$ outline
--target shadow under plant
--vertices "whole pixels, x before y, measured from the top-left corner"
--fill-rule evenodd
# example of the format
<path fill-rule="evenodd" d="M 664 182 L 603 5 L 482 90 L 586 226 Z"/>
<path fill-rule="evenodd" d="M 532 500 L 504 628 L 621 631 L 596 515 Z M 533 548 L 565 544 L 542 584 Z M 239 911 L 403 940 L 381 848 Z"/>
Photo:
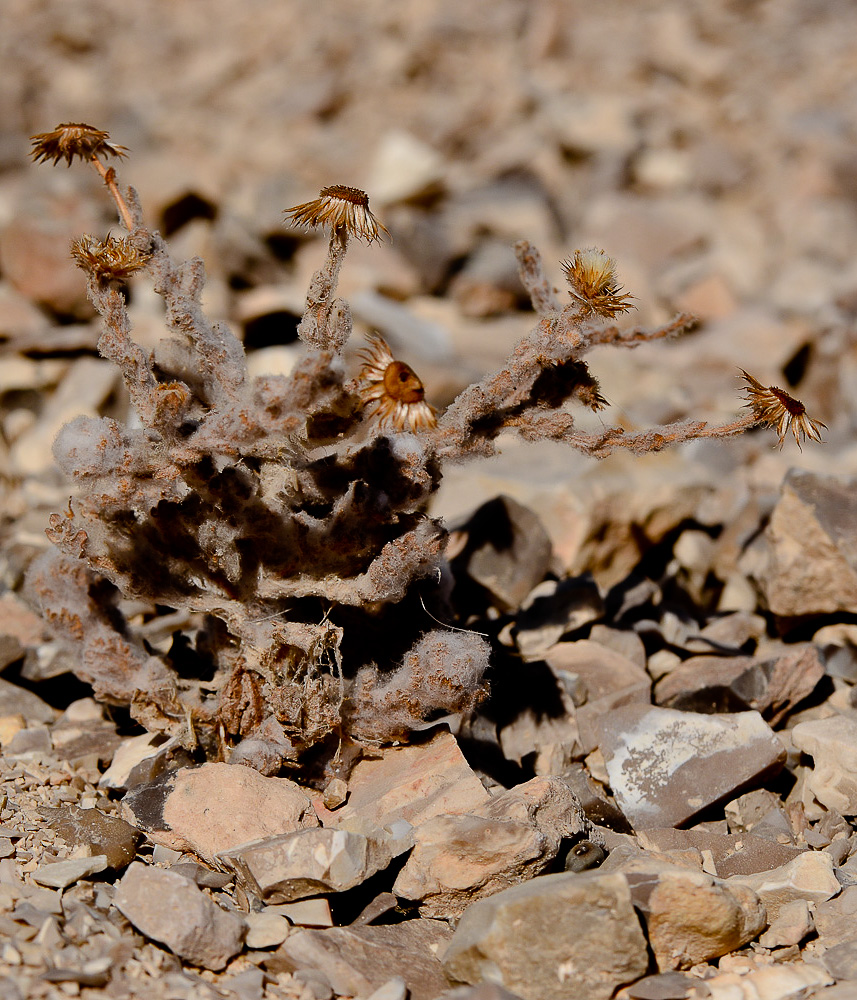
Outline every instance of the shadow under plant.
<path fill-rule="evenodd" d="M 594 435 L 577 429 L 570 403 L 598 410 L 604 402 L 583 355 L 597 343 L 627 348 L 683 331 L 693 320 L 684 315 L 662 329 L 621 331 L 609 322 L 631 305 L 618 283 L 614 262 L 600 250 L 579 250 L 563 264 L 572 300 L 564 307 L 545 276 L 537 250 L 525 240 L 516 245 L 520 272 L 538 318 L 534 329 L 520 340 L 502 369 L 464 390 L 440 416 L 427 404 L 419 377 L 377 337 L 371 340 L 360 372 L 350 377 L 340 355 L 353 330 L 348 303 L 336 297 L 337 279 L 351 238 L 376 242 L 386 234 L 361 191 L 338 185 L 286 213 L 296 225 L 330 229 L 327 259 L 312 280 L 299 333 L 306 350 L 290 376 L 248 377 L 243 346 L 227 328 L 208 320 L 199 307 L 205 272 L 200 258 L 176 264 L 159 234 L 146 229 L 134 189 L 121 189 L 106 159 L 125 155 L 105 133 L 82 124 L 66 124 L 33 139 L 36 160 L 88 160 L 98 169 L 116 202 L 127 235 L 102 241 L 86 235 L 72 245 L 72 256 L 88 275 L 88 293 L 104 321 L 98 351 L 121 369 L 140 426 L 129 427 L 107 418 L 77 417 L 62 430 L 53 447 L 57 463 L 81 488 L 65 512 L 52 514 L 48 534 L 55 547 L 32 564 L 27 586 L 48 622 L 79 650 L 77 673 L 104 702 L 126 706 L 146 729 L 174 736 L 212 758 L 248 764 L 268 774 L 326 759 L 330 771 L 350 756 L 344 747 L 400 741 L 438 714 L 471 714 L 486 694 L 490 645 L 479 633 L 425 627 L 426 615 L 406 615 L 419 580 L 439 581 L 444 563 L 445 527 L 425 512 L 446 463 L 494 453 L 498 434 L 513 430 L 527 440 L 556 439 L 596 458 L 622 447 L 641 454 L 695 438 L 732 436 L 760 423 L 818 441 L 821 428 L 790 395 L 746 375 L 749 413 L 724 426 L 684 420 L 632 434 L 611 426 Z M 146 272 L 164 302 L 168 336 L 151 355 L 134 342 L 121 283 L 134 272 Z M 157 655 L 120 612 L 119 597 L 140 599 L 186 612 L 192 624 L 165 655 Z"/>

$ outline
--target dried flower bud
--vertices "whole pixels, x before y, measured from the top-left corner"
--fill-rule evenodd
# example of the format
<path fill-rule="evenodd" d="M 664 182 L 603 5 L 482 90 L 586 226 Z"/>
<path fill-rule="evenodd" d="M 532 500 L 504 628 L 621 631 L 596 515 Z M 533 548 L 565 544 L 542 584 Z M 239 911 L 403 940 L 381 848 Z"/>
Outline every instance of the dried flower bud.
<path fill-rule="evenodd" d="M 71 243 L 70 254 L 78 266 L 104 281 L 123 281 L 135 272 L 145 267 L 151 257 L 150 253 L 142 252 L 128 237 L 116 238 L 110 236 L 103 242 L 90 235 L 85 235 Z"/>
<path fill-rule="evenodd" d="M 359 189 L 340 185 L 322 188 L 319 198 L 284 211 L 286 218 L 291 220 L 293 225 L 307 229 L 329 226 L 333 230 L 343 229 L 350 234 L 369 243 L 381 241 L 383 235 L 389 236 L 389 232 L 377 219 L 369 209 L 367 194 Z"/>
<path fill-rule="evenodd" d="M 744 388 L 748 401 L 745 405 L 751 409 L 758 423 L 776 427 L 779 438 L 779 446 L 783 447 L 785 436 L 790 428 L 799 447 L 801 447 L 801 437 L 817 441 L 821 440 L 821 428 L 827 428 L 827 424 L 809 417 L 803 404 L 780 388 L 772 386 L 764 386 L 744 370 L 740 369 L 742 376 L 748 384 Z"/>
<path fill-rule="evenodd" d="M 127 151 L 125 147 L 110 143 L 108 133 L 83 123 L 63 123 L 51 132 L 38 134 L 31 137 L 33 144 L 31 155 L 36 162 L 52 160 L 55 166 L 62 158 L 66 160 L 69 167 L 75 155 L 83 160 L 89 160 L 99 156 L 106 157 L 110 156 L 123 157 Z"/>
<path fill-rule="evenodd" d="M 561 262 L 573 299 L 580 305 L 584 315 L 595 313 L 606 318 L 611 318 L 632 308 L 630 301 L 634 296 L 622 292 L 622 287 L 618 284 L 615 261 L 603 251 L 595 248 L 575 251 L 572 259 Z"/>
<path fill-rule="evenodd" d="M 422 382 L 413 370 L 405 363 L 394 359 L 386 342 L 378 335 L 370 337 L 370 348 L 360 352 L 363 362 L 360 373 L 360 380 L 366 385 L 359 391 L 366 407 L 367 416 L 378 417 L 380 427 L 388 423 L 398 430 L 407 430 L 414 432 L 435 427 L 437 422 L 434 408 L 424 401 L 425 390 Z"/>

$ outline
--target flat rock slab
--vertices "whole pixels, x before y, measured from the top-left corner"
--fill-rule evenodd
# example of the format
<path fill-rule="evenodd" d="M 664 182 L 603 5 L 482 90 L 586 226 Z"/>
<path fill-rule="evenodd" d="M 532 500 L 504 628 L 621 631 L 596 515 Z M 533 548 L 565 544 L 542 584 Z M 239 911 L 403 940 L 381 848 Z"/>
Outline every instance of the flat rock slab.
<path fill-rule="evenodd" d="M 436 953 L 442 953 L 451 936 L 448 926 L 442 921 L 418 919 L 387 926 L 298 931 L 289 936 L 279 950 L 299 967 L 322 970 L 337 995 L 368 997 L 394 977 L 401 976 L 407 985 L 411 1000 L 433 1000 L 448 988 L 448 982 Z"/>
<path fill-rule="evenodd" d="M 618 987 L 643 976 L 649 963 L 646 942 L 632 905 L 629 886 L 623 874 L 610 873 L 585 875 L 561 874 L 540 877 L 473 903 L 463 915 L 442 961 L 451 980 L 474 984 L 487 979 L 510 990 L 526 1000 L 608 1000 Z"/>
<path fill-rule="evenodd" d="M 789 862 L 806 850 L 748 834 L 720 834 L 701 829 L 681 830 L 673 828 L 653 828 L 639 831 L 639 843 L 646 849 L 662 852 L 695 848 L 701 851 L 710 851 L 718 877 L 727 878 L 733 875 L 748 875 L 771 870 Z"/>
<path fill-rule="evenodd" d="M 108 859 L 103 854 L 84 858 L 73 858 L 43 865 L 34 871 L 31 876 L 34 881 L 43 886 L 62 889 L 66 888 L 81 879 L 103 871 L 108 867 Z"/>
<path fill-rule="evenodd" d="M 184 768 L 164 775 L 149 784 L 136 786 L 122 800 L 120 810 L 123 818 L 137 828 L 146 832 L 152 841 L 175 850 L 191 852 L 216 867 L 215 855 L 244 844 L 319 824 L 308 795 L 296 783 L 284 778 L 265 777 L 249 767 L 219 763 L 208 763 L 196 768 Z"/>
<path fill-rule="evenodd" d="M 102 854 L 106 856 L 109 867 L 120 871 L 134 859 L 141 836 L 140 832 L 119 817 L 107 815 L 97 809 L 83 809 L 74 805 L 67 805 L 63 808 L 43 807 L 41 811 L 49 827 L 55 830 L 64 841 L 72 848 L 86 847 L 91 856 Z"/>
<path fill-rule="evenodd" d="M 733 797 L 752 783 L 781 767 L 785 759 L 785 749 L 758 712 L 711 716 L 633 704 L 616 709 L 598 722 L 599 740 L 614 796 L 630 822 L 637 828 L 676 826 L 685 823 L 704 809 L 728 797 Z"/>
<path fill-rule="evenodd" d="M 181 875 L 135 862 L 127 870 L 119 884 L 112 904 L 144 935 L 165 945 L 178 956 L 195 965 L 214 970 L 222 969 L 242 948 L 247 927 L 241 918 L 222 909 L 191 882 Z"/>
<path fill-rule="evenodd" d="M 752 889 L 766 906 L 769 920 L 774 920 L 783 906 L 795 900 L 805 900 L 811 903 L 823 903 L 840 893 L 841 887 L 833 872 L 833 862 L 830 855 L 822 851 L 806 851 L 790 862 L 770 871 L 750 876 L 735 876 L 727 880 L 728 884 L 741 883 Z"/>
<path fill-rule="evenodd" d="M 315 809 L 324 826 L 347 827 L 356 819 L 382 827 L 388 827 L 403 818 L 415 827 L 437 815 L 465 813 L 489 801 L 490 796 L 463 756 L 453 735 L 443 730 L 425 743 L 382 750 L 376 758 L 361 760 L 354 768 L 348 781 L 349 795 L 346 805 L 333 812 L 325 808 L 320 798 L 314 800 Z"/>

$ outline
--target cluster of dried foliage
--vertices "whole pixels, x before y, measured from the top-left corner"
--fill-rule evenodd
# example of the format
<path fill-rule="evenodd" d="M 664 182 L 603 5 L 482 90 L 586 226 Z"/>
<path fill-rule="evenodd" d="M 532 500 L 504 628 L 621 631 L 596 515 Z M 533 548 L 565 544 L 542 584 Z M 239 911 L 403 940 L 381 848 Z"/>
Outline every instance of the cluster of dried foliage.
<path fill-rule="evenodd" d="M 598 410 L 605 402 L 583 356 L 596 343 L 629 348 L 683 330 L 688 316 L 656 331 L 621 331 L 609 322 L 631 305 L 618 283 L 614 262 L 600 250 L 577 251 L 563 266 L 571 295 L 565 307 L 555 296 L 535 248 L 522 240 L 515 251 L 538 320 L 501 369 L 468 388 L 440 415 L 426 402 L 422 381 L 379 337 L 371 339 L 361 370 L 350 378 L 340 355 L 352 332 L 349 306 L 336 296 L 337 279 L 351 238 L 373 243 L 387 235 L 359 190 L 338 185 L 286 213 L 293 224 L 330 230 L 327 258 L 311 282 L 299 334 L 306 350 L 290 376 L 248 377 L 243 346 L 228 329 L 207 319 L 199 305 L 205 277 L 201 259 L 174 263 L 161 236 L 146 228 L 134 190 L 120 188 L 105 158 L 125 155 L 106 133 L 82 124 L 66 124 L 33 139 L 36 160 L 89 160 L 105 179 L 128 234 L 101 240 L 86 235 L 72 244 L 72 257 L 87 274 L 89 295 L 104 320 L 98 351 L 120 368 L 139 423 L 130 428 L 107 418 L 78 417 L 63 429 L 54 446 L 55 461 L 79 484 L 78 496 L 49 522 L 53 547 L 30 568 L 29 587 L 47 620 L 78 649 L 78 673 L 105 702 L 127 706 L 142 724 L 200 748 L 210 757 L 248 763 L 269 774 L 290 766 L 332 766 L 345 755 L 343 747 L 401 740 L 439 715 L 470 713 L 485 695 L 490 645 L 474 631 L 433 627 L 420 605 L 428 593 L 440 594 L 446 536 L 442 522 L 426 513 L 445 461 L 493 454 L 498 434 L 512 430 L 528 440 L 556 439 L 597 458 L 623 447 L 641 454 L 694 438 L 731 436 L 762 422 L 817 440 L 820 427 L 789 394 L 748 377 L 748 414 L 722 426 L 687 420 L 632 434 L 611 426 L 594 435 L 577 429 L 570 402 Z M 136 272 L 145 272 L 164 301 L 168 337 L 150 354 L 134 342 L 121 283 Z M 183 611 L 189 623 L 166 652 L 156 652 L 122 615 L 120 597 Z"/>

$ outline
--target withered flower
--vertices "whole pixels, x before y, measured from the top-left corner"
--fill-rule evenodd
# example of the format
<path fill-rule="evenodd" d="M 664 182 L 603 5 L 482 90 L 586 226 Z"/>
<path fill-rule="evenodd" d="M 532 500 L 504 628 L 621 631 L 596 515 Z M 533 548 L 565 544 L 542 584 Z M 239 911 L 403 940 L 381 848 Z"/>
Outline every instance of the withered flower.
<path fill-rule="evenodd" d="M 827 429 L 827 424 L 809 417 L 803 404 L 783 390 L 774 386 L 765 386 L 744 370 L 739 369 L 747 384 L 744 389 L 748 401 L 745 405 L 751 409 L 758 423 L 776 427 L 781 448 L 784 444 L 785 436 L 790 428 L 799 448 L 801 448 L 801 437 L 821 442 L 821 428 Z"/>
<path fill-rule="evenodd" d="M 359 189 L 342 185 L 334 185 L 322 188 L 318 198 L 286 210 L 284 214 L 295 226 L 310 229 L 329 226 L 333 231 L 343 229 L 349 234 L 368 243 L 381 242 L 382 234 L 389 237 L 389 233 L 369 209 L 368 195 Z"/>
<path fill-rule="evenodd" d="M 575 301 L 579 304 L 584 315 L 595 313 L 606 318 L 611 318 L 634 307 L 629 303 L 633 296 L 622 291 L 622 287 L 618 284 L 615 261 L 602 250 L 594 248 L 576 250 L 572 259 L 560 262 L 570 287 L 570 293 Z"/>
<path fill-rule="evenodd" d="M 95 157 L 123 157 L 127 151 L 125 147 L 110 143 L 108 133 L 83 123 L 63 123 L 51 132 L 38 134 L 31 137 L 33 145 L 31 155 L 35 162 L 39 162 L 52 160 L 55 166 L 62 158 L 66 160 L 69 167 L 75 155 L 85 161 L 91 160 Z"/>
<path fill-rule="evenodd" d="M 135 272 L 146 266 L 152 255 L 142 251 L 127 237 L 116 238 L 109 236 L 103 242 L 90 235 L 85 235 L 72 242 L 70 252 L 73 259 L 78 266 L 104 281 L 123 281 Z"/>
<path fill-rule="evenodd" d="M 365 385 L 359 391 L 369 416 L 378 417 L 380 427 L 389 424 L 398 430 L 408 430 L 412 432 L 435 427 L 437 422 L 434 408 L 424 401 L 425 390 L 423 384 L 412 368 L 405 363 L 394 359 L 386 342 L 378 334 L 369 338 L 370 346 L 359 353 L 363 361 L 359 378 Z"/>

